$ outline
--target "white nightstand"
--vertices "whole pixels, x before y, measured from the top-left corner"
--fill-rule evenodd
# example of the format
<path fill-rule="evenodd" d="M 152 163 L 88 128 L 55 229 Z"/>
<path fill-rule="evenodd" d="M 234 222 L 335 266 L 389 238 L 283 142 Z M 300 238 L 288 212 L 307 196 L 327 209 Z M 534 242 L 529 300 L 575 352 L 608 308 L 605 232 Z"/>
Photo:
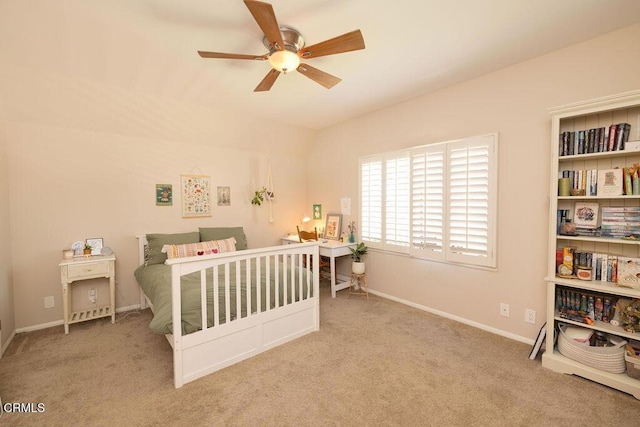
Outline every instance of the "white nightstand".
<path fill-rule="evenodd" d="M 115 255 L 107 256 L 93 256 L 63 260 L 59 265 L 61 272 L 62 295 L 63 305 L 65 334 L 69 333 L 69 324 L 105 317 L 111 317 L 111 322 L 115 324 Z M 71 312 L 71 297 L 70 286 L 73 282 L 83 280 L 92 279 L 95 278 L 108 278 L 110 285 L 110 294 L 109 305 L 100 306 L 75 312 Z"/>

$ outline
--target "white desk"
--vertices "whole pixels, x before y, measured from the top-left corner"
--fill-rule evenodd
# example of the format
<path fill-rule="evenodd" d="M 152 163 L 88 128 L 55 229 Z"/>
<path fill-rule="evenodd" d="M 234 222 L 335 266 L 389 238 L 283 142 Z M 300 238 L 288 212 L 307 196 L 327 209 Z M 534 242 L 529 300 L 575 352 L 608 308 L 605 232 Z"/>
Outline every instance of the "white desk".
<path fill-rule="evenodd" d="M 336 240 L 325 239 L 321 239 L 318 241 L 320 255 L 330 258 L 331 282 L 331 292 L 332 298 L 336 298 L 336 292 L 350 287 L 350 277 L 342 275 L 336 274 L 335 259 L 342 256 L 352 255 L 348 247 L 356 247 L 355 243 L 347 243 Z M 299 239 L 297 235 L 290 235 L 281 238 L 282 244 L 287 244 L 300 243 Z"/>

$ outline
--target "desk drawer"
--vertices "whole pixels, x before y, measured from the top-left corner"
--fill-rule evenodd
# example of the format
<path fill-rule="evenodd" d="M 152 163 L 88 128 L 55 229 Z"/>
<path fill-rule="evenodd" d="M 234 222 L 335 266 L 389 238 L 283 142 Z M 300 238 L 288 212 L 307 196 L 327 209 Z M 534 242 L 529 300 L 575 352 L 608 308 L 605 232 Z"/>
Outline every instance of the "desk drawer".
<path fill-rule="evenodd" d="M 97 263 L 74 265 L 68 265 L 67 276 L 69 280 L 81 278 L 104 277 L 109 274 L 109 263 L 105 262 Z"/>

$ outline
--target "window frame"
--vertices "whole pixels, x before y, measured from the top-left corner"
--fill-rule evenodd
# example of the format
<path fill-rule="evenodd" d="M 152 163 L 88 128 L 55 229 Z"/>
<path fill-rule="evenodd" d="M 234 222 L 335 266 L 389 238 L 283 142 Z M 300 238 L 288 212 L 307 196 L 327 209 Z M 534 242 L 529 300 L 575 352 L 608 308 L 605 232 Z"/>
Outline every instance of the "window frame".
<path fill-rule="evenodd" d="M 498 151 L 498 132 L 489 134 L 413 147 L 406 149 L 359 157 L 359 219 L 362 233 L 361 238 L 369 247 L 387 252 L 404 254 L 421 259 L 496 269 L 497 267 Z M 408 159 L 409 188 L 408 223 L 408 240 L 405 245 L 388 241 L 386 232 L 388 196 L 387 163 L 396 159 Z M 476 169 L 474 173 L 469 172 L 455 178 L 458 185 L 466 183 L 468 187 L 474 187 L 468 182 L 479 183 L 476 191 L 463 193 L 461 204 L 457 207 L 458 218 L 462 217 L 465 232 L 455 237 L 465 237 L 466 245 L 461 248 L 452 247 L 452 198 L 452 155 L 455 151 L 462 154 L 461 162 L 466 160 L 469 168 Z M 376 216 L 379 215 L 379 239 L 371 239 L 372 230 L 367 226 L 366 217 L 371 218 L 371 206 L 363 206 L 364 191 L 371 193 L 372 189 L 380 190 Z M 363 166 L 376 163 L 379 168 L 380 175 L 373 188 L 369 180 L 363 180 Z M 437 161 L 438 157 L 442 159 L 441 199 L 439 203 Z M 442 204 L 440 229 L 442 243 L 438 247 L 438 203 Z M 417 165 L 420 157 L 429 158 L 430 167 Z M 424 195 L 423 199 L 415 198 L 421 190 Z M 425 168 L 423 176 L 419 176 L 419 167 Z M 422 212 L 419 207 L 420 203 L 424 204 Z M 428 192 L 427 185 L 432 189 Z"/>

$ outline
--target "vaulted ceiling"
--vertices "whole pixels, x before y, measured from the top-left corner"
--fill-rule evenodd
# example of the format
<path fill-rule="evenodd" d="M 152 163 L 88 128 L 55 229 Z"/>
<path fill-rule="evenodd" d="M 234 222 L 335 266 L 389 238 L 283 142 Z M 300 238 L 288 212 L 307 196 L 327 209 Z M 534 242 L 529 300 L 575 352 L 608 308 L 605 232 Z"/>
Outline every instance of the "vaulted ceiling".
<path fill-rule="evenodd" d="M 398 2 L 362 0 L 271 0 L 279 24 L 293 27 L 300 31 L 308 46 L 359 28 L 363 33 L 366 49 L 307 60 L 309 64 L 342 79 L 333 89 L 327 89 L 295 72 L 280 76 L 270 91 L 259 93 L 252 92 L 270 69 L 268 61 L 205 59 L 198 56 L 197 50 L 260 55 L 268 53 L 262 42 L 263 34 L 242 0 L 0 0 L 0 63 L 46 75 L 63 75 L 85 82 L 194 103 L 227 108 L 270 120 L 316 129 L 321 129 L 349 119 L 629 25 L 640 22 L 640 0 L 403 0 Z M 11 87 L 10 75 L 5 75 L 1 87 Z"/>

